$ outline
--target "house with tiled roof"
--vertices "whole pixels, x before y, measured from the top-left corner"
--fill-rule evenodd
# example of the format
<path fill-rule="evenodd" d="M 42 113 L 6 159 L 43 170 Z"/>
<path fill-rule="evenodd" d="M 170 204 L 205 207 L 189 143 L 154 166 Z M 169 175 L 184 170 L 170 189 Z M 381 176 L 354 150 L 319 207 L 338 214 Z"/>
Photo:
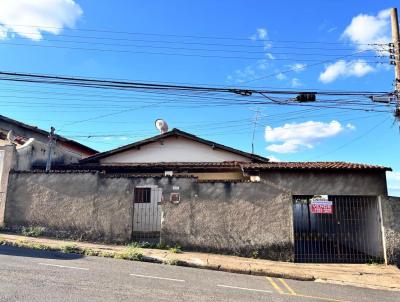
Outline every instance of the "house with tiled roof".
<path fill-rule="evenodd" d="M 181 246 L 186 249 L 212 251 L 245 255 L 257 255 L 268 259 L 303 262 L 349 262 L 353 263 L 382 262 L 394 262 L 400 253 L 399 205 L 398 201 L 387 196 L 386 173 L 391 168 L 372 164 L 337 162 L 272 162 L 267 158 L 220 144 L 177 129 L 173 129 L 152 137 L 111 150 L 86 157 L 76 163 L 55 165 L 52 171 L 46 173 L 39 169 L 32 171 L 13 171 L 10 175 L 7 204 L 5 211 L 5 225 L 12 229 L 25 225 L 40 225 L 48 230 L 48 235 L 69 234 L 85 239 L 118 242 L 142 241 Z M 42 208 L 40 213 L 36 208 L 37 204 Z"/>

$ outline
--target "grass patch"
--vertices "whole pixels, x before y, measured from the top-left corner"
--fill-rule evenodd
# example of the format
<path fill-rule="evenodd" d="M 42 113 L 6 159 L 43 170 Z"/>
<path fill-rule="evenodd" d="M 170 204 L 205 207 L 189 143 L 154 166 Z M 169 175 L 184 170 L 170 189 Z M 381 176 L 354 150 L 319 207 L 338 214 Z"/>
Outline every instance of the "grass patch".
<path fill-rule="evenodd" d="M 176 245 L 172 247 L 168 245 L 162 244 L 164 243 L 156 243 L 158 244 L 146 242 L 142 241 L 144 242 L 132 242 L 127 245 L 127 247 L 134 248 L 144 248 L 155 249 L 168 250 L 173 253 L 182 253 L 182 249 L 181 246 L 177 245 Z"/>
<path fill-rule="evenodd" d="M 64 253 L 69 253 L 82 254 L 85 252 L 75 244 L 69 244 L 62 246 L 60 249 L 60 251 Z"/>
<path fill-rule="evenodd" d="M 163 264 L 170 265 L 180 266 L 184 266 L 185 262 L 178 259 L 172 258 L 171 259 L 167 259 L 163 261 Z"/>
<path fill-rule="evenodd" d="M 40 227 L 36 226 L 33 227 L 31 226 L 27 227 L 22 227 L 21 232 L 24 236 L 31 237 L 38 237 L 42 235 L 44 233 L 45 229 L 44 227 Z"/>
<path fill-rule="evenodd" d="M 168 250 L 172 253 L 182 253 L 182 250 L 180 246 L 178 245 L 174 246 L 176 247 L 170 247 Z"/>
<path fill-rule="evenodd" d="M 116 253 L 114 252 L 104 251 L 100 251 L 98 255 L 98 256 L 103 257 L 110 258 L 114 258 Z"/>
<path fill-rule="evenodd" d="M 127 247 L 122 251 L 114 254 L 114 258 L 117 259 L 121 259 L 130 260 L 139 261 L 143 260 L 143 254 L 135 248 L 133 247 Z"/>
<path fill-rule="evenodd" d="M 142 242 L 138 242 L 134 241 L 136 242 L 132 242 L 127 245 L 128 247 L 137 248 L 142 248 L 159 249 L 166 249 L 170 248 L 168 246 L 161 243 L 151 243 L 143 241 Z"/>
<path fill-rule="evenodd" d="M 83 255 L 88 256 L 100 256 L 100 252 L 89 248 L 85 248 L 84 250 L 83 248 Z"/>

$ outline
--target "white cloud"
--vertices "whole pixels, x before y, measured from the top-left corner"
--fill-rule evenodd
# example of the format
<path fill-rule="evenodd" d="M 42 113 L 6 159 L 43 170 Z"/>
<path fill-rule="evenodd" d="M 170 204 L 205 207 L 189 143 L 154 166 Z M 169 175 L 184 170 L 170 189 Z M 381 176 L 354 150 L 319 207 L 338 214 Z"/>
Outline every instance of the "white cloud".
<path fill-rule="evenodd" d="M 264 28 L 259 28 L 255 31 L 257 31 L 258 38 L 262 40 L 265 40 L 267 37 L 267 30 Z"/>
<path fill-rule="evenodd" d="M 389 195 L 400 196 L 400 172 L 392 171 L 394 172 L 387 172 L 387 178 Z"/>
<path fill-rule="evenodd" d="M 268 63 L 266 59 L 261 59 L 263 60 L 258 60 L 257 63 L 257 68 L 262 69 L 260 70 L 264 70 L 267 69 L 268 65 Z"/>
<path fill-rule="evenodd" d="M 375 17 L 374 15 L 360 14 L 352 19 L 351 23 L 347 27 L 343 33 L 342 38 L 349 39 L 353 43 L 360 49 L 370 48 L 370 46 L 364 44 L 377 43 L 388 43 L 390 40 L 390 9 L 380 11 Z"/>
<path fill-rule="evenodd" d="M 280 162 L 282 161 L 278 158 L 272 155 L 267 156 L 267 158 L 272 162 Z"/>
<path fill-rule="evenodd" d="M 285 80 L 287 78 L 285 74 L 281 73 L 278 73 L 276 76 L 277 79 L 280 80 Z"/>
<path fill-rule="evenodd" d="M 267 29 L 263 28 L 257 28 L 254 34 L 249 37 L 251 41 L 261 41 L 263 45 L 260 45 L 264 51 L 264 59 L 259 60 L 255 63 L 236 70 L 233 74 L 227 76 L 227 82 L 232 83 L 239 83 L 239 84 L 254 80 L 261 77 L 265 75 L 267 70 L 270 65 L 268 62 L 275 59 L 274 55 L 266 50 L 272 47 L 272 45 L 268 40 L 268 33 Z"/>
<path fill-rule="evenodd" d="M 42 0 L 38 1 L 26 0 L 0 0 L 0 39 L 4 39 L 13 33 L 26 38 L 37 41 L 42 39 L 42 33 L 46 32 L 58 35 L 64 27 L 74 27 L 77 20 L 83 12 L 80 6 L 74 0 Z"/>
<path fill-rule="evenodd" d="M 258 77 L 256 70 L 251 66 L 247 66 L 244 68 L 235 70 L 235 72 L 234 76 L 230 76 L 230 81 L 234 81 L 238 83 L 241 83 L 249 81 Z"/>
<path fill-rule="evenodd" d="M 300 87 L 302 84 L 298 78 L 293 78 L 291 82 L 291 85 L 293 88 Z"/>
<path fill-rule="evenodd" d="M 352 130 L 356 127 L 350 124 L 343 127 L 338 121 L 334 120 L 328 123 L 311 121 L 300 123 L 289 123 L 279 127 L 272 128 L 271 126 L 267 126 L 265 130 L 265 138 L 267 142 L 276 142 L 266 147 L 267 150 L 278 153 L 294 153 L 306 149 L 311 149 L 322 140 L 331 137 L 338 135 L 346 129 Z"/>
<path fill-rule="evenodd" d="M 266 55 L 269 59 L 273 60 L 276 58 L 270 53 L 266 53 Z"/>
<path fill-rule="evenodd" d="M 327 32 L 328 33 L 329 33 L 333 32 L 337 30 L 337 27 L 332 27 L 328 29 Z"/>
<path fill-rule="evenodd" d="M 349 77 L 361 77 L 375 70 L 375 68 L 370 65 L 364 60 L 358 59 L 360 60 L 355 60 L 347 62 L 344 60 L 340 60 L 336 62 L 326 66 L 325 70 L 320 74 L 319 79 L 322 83 L 329 83 L 334 81 L 340 77 L 344 78 Z"/>
<path fill-rule="evenodd" d="M 296 64 L 288 65 L 288 66 L 290 69 L 296 72 L 300 72 L 303 71 L 306 66 L 306 64 L 298 63 L 294 63 Z"/>

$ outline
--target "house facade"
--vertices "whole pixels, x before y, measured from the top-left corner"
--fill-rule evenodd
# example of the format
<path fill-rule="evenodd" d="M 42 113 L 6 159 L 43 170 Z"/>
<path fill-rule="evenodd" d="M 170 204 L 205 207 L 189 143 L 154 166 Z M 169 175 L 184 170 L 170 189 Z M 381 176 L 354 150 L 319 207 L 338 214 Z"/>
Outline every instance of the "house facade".
<path fill-rule="evenodd" d="M 11 229 L 26 225 L 36 225 L 45 227 L 50 235 L 77 237 L 89 240 L 117 242 L 141 241 L 162 242 L 169 245 L 178 244 L 187 249 L 211 251 L 299 262 L 395 262 L 400 252 L 399 200 L 387 196 L 386 177 L 385 172 L 391 169 L 382 166 L 337 162 L 271 162 L 266 158 L 231 148 L 193 135 L 176 128 L 166 133 L 112 150 L 87 157 L 76 163 L 56 165 L 51 173 L 45 173 L 41 170 L 14 170 L 9 176 L 7 200 L 4 210 L 4 224 Z"/>

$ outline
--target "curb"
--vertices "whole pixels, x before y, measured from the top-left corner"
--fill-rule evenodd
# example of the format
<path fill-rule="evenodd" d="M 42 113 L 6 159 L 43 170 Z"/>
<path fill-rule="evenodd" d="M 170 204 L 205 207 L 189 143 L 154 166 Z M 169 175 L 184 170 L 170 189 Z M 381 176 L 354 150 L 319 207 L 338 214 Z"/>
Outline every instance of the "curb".
<path fill-rule="evenodd" d="M 314 281 L 317 279 L 313 275 L 303 274 L 305 275 L 294 274 L 290 274 L 260 270 L 249 270 L 234 268 L 225 267 L 222 265 L 201 265 L 193 263 L 186 261 L 179 260 L 177 265 L 180 266 L 195 268 L 226 272 L 240 274 L 252 275 L 257 276 L 261 276 L 279 278 L 290 279 L 300 281 Z"/>
<path fill-rule="evenodd" d="M 225 267 L 222 265 L 204 265 L 184 260 L 181 260 L 177 258 L 175 263 L 169 264 L 166 259 L 161 259 L 157 257 L 153 257 L 146 255 L 144 252 L 141 260 L 135 260 L 123 259 L 130 261 L 137 261 L 144 262 L 178 266 L 195 268 L 226 272 L 240 274 L 269 277 L 290 279 L 294 280 L 303 281 L 314 281 L 315 279 L 314 275 L 300 274 L 291 274 L 262 270 L 256 270 Z M 43 248 L 38 248 L 34 246 L 34 244 L 42 244 L 34 241 L 36 240 L 29 240 L 33 245 L 27 246 L 21 245 L 16 242 L 12 240 L 3 239 L 1 244 L 8 246 L 26 248 L 38 250 L 43 250 Z M 47 245 L 45 250 L 67 254 L 81 254 L 72 250 L 68 252 Z M 85 249 L 76 244 L 76 248 L 81 249 Z M 93 250 L 99 252 L 102 250 L 94 248 Z M 98 255 L 91 255 L 97 257 L 103 257 Z M 114 251 L 113 253 L 118 253 Z"/>

